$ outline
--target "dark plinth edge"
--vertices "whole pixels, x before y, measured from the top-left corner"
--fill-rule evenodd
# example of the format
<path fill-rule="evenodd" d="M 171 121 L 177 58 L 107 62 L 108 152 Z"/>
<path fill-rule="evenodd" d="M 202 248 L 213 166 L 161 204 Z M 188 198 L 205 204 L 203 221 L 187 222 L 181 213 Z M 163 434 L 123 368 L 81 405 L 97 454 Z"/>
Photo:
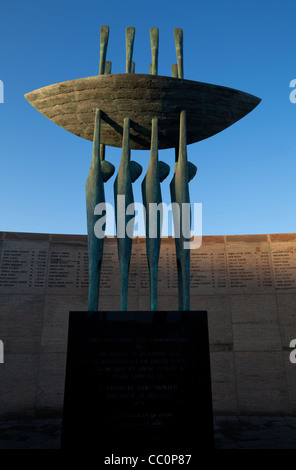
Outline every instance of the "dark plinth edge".
<path fill-rule="evenodd" d="M 199 452 L 214 448 L 211 386 L 207 312 L 166 312 L 136 311 L 118 312 L 70 312 L 62 434 L 62 450 L 69 451 L 77 448 L 82 451 L 96 452 L 99 459 L 110 454 L 147 456 L 152 453 L 192 454 L 192 465 L 196 465 Z"/>
<path fill-rule="evenodd" d="M 214 352 L 228 351 L 232 351 L 233 349 L 233 343 L 218 343 L 216 344 L 210 344 L 210 351 L 211 353 Z"/>

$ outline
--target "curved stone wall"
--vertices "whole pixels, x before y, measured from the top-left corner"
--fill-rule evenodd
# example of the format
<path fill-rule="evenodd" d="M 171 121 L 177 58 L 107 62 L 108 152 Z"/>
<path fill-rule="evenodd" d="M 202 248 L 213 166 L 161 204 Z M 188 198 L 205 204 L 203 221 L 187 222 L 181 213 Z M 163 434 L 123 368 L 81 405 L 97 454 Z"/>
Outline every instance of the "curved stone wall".
<path fill-rule="evenodd" d="M 191 251 L 191 310 L 208 310 L 213 402 L 215 414 L 227 414 L 296 415 L 296 365 L 290 362 L 290 341 L 296 337 L 296 234 L 275 234 L 269 235 L 221 236 L 205 236 L 199 249 Z M 0 417 L 62 412 L 65 372 L 68 317 L 69 311 L 85 310 L 87 306 L 88 266 L 86 236 L 56 235 L 0 232 L 0 338 L 4 346 L 4 363 L 0 363 Z M 149 288 L 144 239 L 135 239 L 130 270 L 129 310 L 149 310 Z M 177 310 L 177 277 L 174 252 L 174 241 L 170 238 L 162 240 L 159 280 L 159 310 Z M 119 275 L 116 239 L 106 239 L 99 310 L 119 310 Z"/>

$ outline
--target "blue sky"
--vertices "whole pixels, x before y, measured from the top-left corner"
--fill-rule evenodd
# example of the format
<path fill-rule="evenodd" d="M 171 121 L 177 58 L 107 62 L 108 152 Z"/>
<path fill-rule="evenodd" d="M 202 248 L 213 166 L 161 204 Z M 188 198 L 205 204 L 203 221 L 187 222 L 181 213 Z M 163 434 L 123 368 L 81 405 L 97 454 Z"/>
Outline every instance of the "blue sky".
<path fill-rule="evenodd" d="M 49 2 L 33 0 L 0 0 L 0 48 L 1 52 L 0 77 L 4 84 L 4 103 L 0 103 L 0 210 L 1 218 L 0 231 L 86 234 L 85 185 L 91 160 L 92 144 L 62 129 L 41 115 L 24 99 L 24 94 L 50 84 L 98 74 L 99 61 L 99 33 L 101 25 L 110 25 L 107 59 L 112 61 L 112 73 L 125 72 L 125 28 L 133 25 L 136 29 L 134 52 L 133 58 L 136 64 L 136 73 L 149 73 L 149 64 L 151 60 L 149 28 L 156 25 L 160 31 L 159 75 L 171 75 L 171 63 L 176 62 L 173 29 L 180 26 L 184 31 L 184 78 L 231 87 L 259 96 L 263 100 L 254 111 L 226 130 L 204 141 L 188 146 L 188 159 L 198 166 L 198 174 L 190 184 L 191 201 L 203 204 L 203 235 L 273 233 L 296 232 L 296 157 L 296 103 L 290 103 L 290 81 L 296 78 L 295 30 L 296 1 L 225 1 L 127 0 L 53 0 Z M 131 157 L 143 165 L 144 172 L 134 186 L 135 200 L 141 201 L 140 184 L 148 164 L 149 152 L 133 151 Z M 162 185 L 164 202 L 169 202 L 168 184 L 172 177 L 174 156 L 173 150 L 159 151 L 159 157 L 171 165 L 171 173 Z M 121 150 L 108 147 L 106 156 L 118 169 Z M 105 187 L 107 201 L 112 203 L 114 176 Z"/>

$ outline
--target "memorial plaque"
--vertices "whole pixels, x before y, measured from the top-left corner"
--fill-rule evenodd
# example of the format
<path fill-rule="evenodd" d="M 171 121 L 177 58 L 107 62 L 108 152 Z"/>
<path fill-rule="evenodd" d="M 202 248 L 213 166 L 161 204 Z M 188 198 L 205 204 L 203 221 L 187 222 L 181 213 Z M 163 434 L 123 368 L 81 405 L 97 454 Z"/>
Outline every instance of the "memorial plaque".
<path fill-rule="evenodd" d="M 285 243 L 273 243 L 271 252 L 274 269 L 275 288 L 277 292 L 296 292 L 296 253 L 295 242 L 287 242 Z"/>
<path fill-rule="evenodd" d="M 88 285 L 88 260 L 87 247 L 71 245 L 55 245 L 53 244 L 50 251 L 49 266 L 47 287 L 49 292 L 53 290 L 62 292 L 66 290 L 75 292 L 79 289 L 87 289 Z"/>
<path fill-rule="evenodd" d="M 102 263 L 102 267 L 101 280 L 100 284 L 102 292 L 107 295 L 112 292 L 112 296 L 116 293 L 118 296 L 120 293 L 120 284 L 118 280 L 120 275 L 118 265 L 117 248 L 115 240 L 110 239 L 106 239 L 104 245 L 104 253 Z"/>
<path fill-rule="evenodd" d="M 228 292 L 228 285 L 227 272 L 226 255 L 224 246 L 219 245 L 214 248 L 201 248 L 197 250 L 193 250 L 191 254 L 191 271 L 192 269 L 191 284 L 192 292 L 198 295 L 201 290 L 203 294 L 222 294 Z"/>
<path fill-rule="evenodd" d="M 19 242 L 6 242 L 2 249 L 2 253 L 0 271 L 0 293 L 14 292 L 23 293 L 41 291 L 45 289 L 45 282 L 48 259 L 48 244 L 40 242 L 38 244 L 30 242 L 23 244 Z"/>
<path fill-rule="evenodd" d="M 233 294 L 240 292 L 241 293 L 251 293 L 255 291 L 259 293 L 264 293 L 273 292 L 274 288 L 272 276 L 272 270 L 269 245 L 266 243 L 257 244 L 253 243 L 238 244 L 232 243 L 234 244 L 228 244 L 227 250 L 230 292 Z"/>
<path fill-rule="evenodd" d="M 213 448 L 213 427 L 207 319 L 207 312 L 142 312 L 70 312 L 62 436 L 62 449 L 76 449 L 94 451 L 101 457 L 117 453 L 124 455 L 139 455 L 143 459 L 154 453 L 191 455 L 192 463 L 196 463 L 198 454 L 201 450 Z"/>

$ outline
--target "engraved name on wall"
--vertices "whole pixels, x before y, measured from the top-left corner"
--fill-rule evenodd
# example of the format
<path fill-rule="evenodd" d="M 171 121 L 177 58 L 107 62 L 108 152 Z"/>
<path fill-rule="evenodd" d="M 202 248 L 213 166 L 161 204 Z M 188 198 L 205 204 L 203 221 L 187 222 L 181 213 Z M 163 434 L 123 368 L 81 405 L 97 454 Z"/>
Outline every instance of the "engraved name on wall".
<path fill-rule="evenodd" d="M 198 249 L 191 251 L 191 294 L 196 295 L 216 295 L 254 293 L 292 293 L 296 292 L 296 243 L 292 241 L 283 241 L 271 243 L 267 241 L 251 242 L 251 235 L 246 243 L 232 236 L 229 242 L 225 236 L 223 242 L 211 243 L 211 237 L 205 237 L 205 243 Z M 60 293 L 87 294 L 88 282 L 88 257 L 86 236 L 85 243 L 52 243 L 40 240 L 28 241 L 24 240 L 6 240 L 2 242 L 0 272 L 0 292 L 5 293 L 15 292 L 22 293 L 37 292 Z M 146 256 L 146 247 L 145 240 L 135 240 L 131 259 L 129 281 L 129 290 L 131 295 L 149 295 L 149 271 Z M 164 239 L 161 246 L 159 269 L 159 295 L 177 295 L 177 270 L 174 241 L 170 239 Z M 105 239 L 101 281 L 101 295 L 119 294 L 120 278 L 116 239 Z"/>

